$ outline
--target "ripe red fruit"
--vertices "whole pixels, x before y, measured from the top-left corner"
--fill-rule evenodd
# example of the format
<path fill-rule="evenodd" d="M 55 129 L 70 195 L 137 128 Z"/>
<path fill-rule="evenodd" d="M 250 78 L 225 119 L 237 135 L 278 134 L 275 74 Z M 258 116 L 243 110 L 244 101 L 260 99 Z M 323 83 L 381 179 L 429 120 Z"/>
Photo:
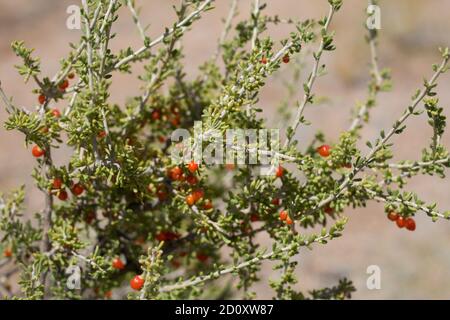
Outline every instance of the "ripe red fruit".
<path fill-rule="evenodd" d="M 168 195 L 166 191 L 165 192 L 165 188 L 159 187 L 157 191 L 157 196 L 160 201 L 163 201 L 167 199 Z"/>
<path fill-rule="evenodd" d="M 144 285 L 145 281 L 140 275 L 136 275 L 130 282 L 130 284 L 131 288 L 137 291 L 141 290 Z"/>
<path fill-rule="evenodd" d="M 317 148 L 317 152 L 323 157 L 328 157 L 330 155 L 331 151 L 331 147 L 328 145 L 323 145 Z"/>
<path fill-rule="evenodd" d="M 62 201 L 66 201 L 68 198 L 68 194 L 65 190 L 61 190 L 58 194 L 58 198 Z"/>
<path fill-rule="evenodd" d="M 68 74 L 68 78 L 70 79 L 74 79 L 75 78 L 75 74 L 72 72 Z"/>
<path fill-rule="evenodd" d="M 260 221 L 260 219 L 258 215 L 256 214 L 251 214 L 250 219 L 251 222 L 255 222 Z"/>
<path fill-rule="evenodd" d="M 51 111 L 52 115 L 56 118 L 60 118 L 61 116 L 61 111 L 60 113 L 59 109 L 55 109 L 57 108 L 54 109 Z"/>
<path fill-rule="evenodd" d="M 284 172 L 284 168 L 281 166 L 280 166 L 276 169 L 276 173 L 275 173 L 277 178 L 281 178 L 283 176 Z"/>
<path fill-rule="evenodd" d="M 165 232 L 160 232 L 155 235 L 156 240 L 161 241 L 159 242 L 165 241 L 167 240 Z"/>
<path fill-rule="evenodd" d="M 192 194 L 194 198 L 195 201 L 198 201 L 204 197 L 204 191 L 200 189 L 196 189 L 198 190 L 195 190 Z"/>
<path fill-rule="evenodd" d="M 406 222 L 404 218 L 400 216 L 399 216 L 396 221 L 397 226 L 400 228 L 406 227 L 405 226 L 405 222 Z"/>
<path fill-rule="evenodd" d="M 98 139 L 102 139 L 102 138 L 106 137 L 107 134 L 106 131 L 103 130 L 99 132 L 97 136 Z"/>
<path fill-rule="evenodd" d="M 180 125 L 181 119 L 180 121 L 180 116 L 176 116 L 172 118 L 171 119 L 170 121 L 172 125 L 176 127 Z"/>
<path fill-rule="evenodd" d="M 96 215 L 94 211 L 91 211 L 87 213 L 85 220 L 87 224 L 91 224 L 96 217 Z"/>
<path fill-rule="evenodd" d="M 201 253 L 197 253 L 196 258 L 197 256 L 197 259 L 201 262 L 205 262 L 207 261 L 209 257 L 205 254 Z"/>
<path fill-rule="evenodd" d="M 206 202 L 205 203 L 203 207 L 204 210 L 209 210 L 213 208 L 213 205 L 211 201 L 209 200 Z"/>
<path fill-rule="evenodd" d="M 332 214 L 334 212 L 333 208 L 329 207 L 331 206 L 327 206 L 324 208 L 324 212 L 328 214 Z"/>
<path fill-rule="evenodd" d="M 267 65 L 267 61 L 268 62 L 266 57 L 265 56 L 261 58 L 261 63 L 265 65 L 266 63 Z"/>
<path fill-rule="evenodd" d="M 288 216 L 286 219 L 286 224 L 291 225 L 293 224 L 293 220 Z"/>
<path fill-rule="evenodd" d="M 61 91 L 65 91 L 69 86 L 69 81 L 66 79 L 64 80 L 60 83 L 58 87 L 60 90 Z"/>
<path fill-rule="evenodd" d="M 151 117 L 154 120 L 159 120 L 161 117 L 161 113 L 158 111 L 156 110 L 152 112 Z"/>
<path fill-rule="evenodd" d="M 171 179 L 175 181 L 176 180 L 180 180 L 180 179 L 182 176 L 183 172 L 181 168 L 177 166 L 177 167 L 172 168 L 169 172 L 169 175 Z"/>
<path fill-rule="evenodd" d="M 6 248 L 3 253 L 4 257 L 8 258 L 12 257 L 12 250 L 8 248 Z"/>
<path fill-rule="evenodd" d="M 193 161 L 191 161 L 188 165 L 188 169 L 191 173 L 195 173 L 198 169 L 199 165 Z"/>
<path fill-rule="evenodd" d="M 277 206 L 280 205 L 280 199 L 278 198 L 274 198 L 271 202 L 272 204 Z"/>
<path fill-rule="evenodd" d="M 123 270 L 125 267 L 125 265 L 122 260 L 118 257 L 116 257 L 112 262 L 112 267 L 115 269 L 119 270 Z"/>
<path fill-rule="evenodd" d="M 38 96 L 38 100 L 41 105 L 45 103 L 47 99 L 45 95 L 41 94 Z"/>
<path fill-rule="evenodd" d="M 104 297 L 107 299 L 110 299 L 112 296 L 112 291 L 107 291 L 104 293 Z"/>
<path fill-rule="evenodd" d="M 53 181 L 52 186 L 53 189 L 61 189 L 63 181 L 59 178 L 55 178 Z"/>
<path fill-rule="evenodd" d="M 414 219 L 412 218 L 407 218 L 405 222 L 405 225 L 406 229 L 410 231 L 414 231 L 416 228 L 416 224 Z"/>
<path fill-rule="evenodd" d="M 282 60 L 285 64 L 286 62 L 286 64 L 290 62 L 290 58 L 289 55 L 285 55 Z"/>
<path fill-rule="evenodd" d="M 190 196 L 189 194 L 186 198 L 186 202 L 188 206 L 192 206 L 194 205 L 196 201 L 194 196 L 192 193 Z"/>
<path fill-rule="evenodd" d="M 186 179 L 186 180 L 188 183 L 188 184 L 192 185 L 196 185 L 198 183 L 198 179 L 194 176 L 188 176 Z"/>
<path fill-rule="evenodd" d="M 81 195 L 84 191 L 84 189 L 82 185 L 78 183 L 76 184 L 74 184 L 71 189 L 72 193 L 76 196 L 77 196 Z"/>
<path fill-rule="evenodd" d="M 389 220 L 394 221 L 396 221 L 399 217 L 399 215 L 395 212 L 389 212 L 387 216 Z"/>
<path fill-rule="evenodd" d="M 282 221 L 286 220 L 288 217 L 288 212 L 284 210 L 282 211 L 281 211 L 279 215 L 279 219 Z"/>
<path fill-rule="evenodd" d="M 42 156 L 45 154 L 45 151 L 37 145 L 35 145 L 34 147 L 33 145 L 32 151 L 32 155 L 37 158 L 41 157 Z"/>

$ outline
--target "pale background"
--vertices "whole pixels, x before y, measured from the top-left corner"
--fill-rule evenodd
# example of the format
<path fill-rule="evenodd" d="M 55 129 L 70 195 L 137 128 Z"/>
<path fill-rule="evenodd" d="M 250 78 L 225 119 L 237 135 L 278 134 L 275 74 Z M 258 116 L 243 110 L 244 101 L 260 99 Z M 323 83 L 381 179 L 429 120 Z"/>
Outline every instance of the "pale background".
<path fill-rule="evenodd" d="M 450 222 L 442 221 L 435 224 L 422 214 L 417 217 L 417 230 L 413 233 L 398 229 L 384 217 L 382 204 L 373 203 L 368 208 L 348 211 L 350 219 L 345 235 L 325 246 L 315 246 L 313 251 L 300 253 L 299 288 L 310 289 L 335 284 L 339 277 L 346 276 L 354 280 L 357 291 L 353 297 L 359 299 L 450 298 Z M 382 13 L 381 42 L 379 52 L 381 65 L 392 68 L 394 87 L 393 93 L 382 94 L 379 106 L 373 113 L 373 122 L 364 130 L 364 138 L 373 140 L 381 129 L 390 127 L 394 120 L 400 116 L 414 91 L 422 84 L 423 77 L 431 74 L 431 64 L 441 61 L 436 47 L 449 45 L 450 22 L 446 13 L 450 12 L 450 2 L 443 0 L 397 0 L 393 1 L 381 1 Z M 365 0 L 346 0 L 332 25 L 336 32 L 337 52 L 323 55 L 330 74 L 319 79 L 315 91 L 318 95 L 332 99 L 320 105 L 307 108 L 306 116 L 314 125 L 299 130 L 299 138 L 306 143 L 319 128 L 331 137 L 337 137 L 342 130 L 348 127 L 350 110 L 358 100 L 364 99 L 368 72 L 368 50 L 363 38 L 364 10 Z M 27 45 L 36 49 L 35 54 L 41 57 L 43 73 L 52 76 L 58 69 L 58 59 L 68 52 L 68 41 L 77 41 L 80 31 L 70 31 L 65 26 L 67 5 L 80 3 L 74 0 L 0 0 L 0 79 L 7 94 L 14 97 L 17 104 L 29 107 L 36 103 L 36 96 L 31 94 L 32 86 L 25 84 L 12 66 L 19 62 L 10 49 L 10 42 L 16 39 L 25 40 Z M 22 184 L 27 184 L 27 205 L 34 211 L 43 206 L 40 194 L 33 186 L 30 174 L 35 161 L 24 147 L 22 134 L 4 131 L 3 127 L 0 131 L 0 192 L 5 192 Z M 187 33 L 184 42 L 186 50 L 186 71 L 194 76 L 197 71 L 197 66 L 214 52 L 221 25 L 220 18 L 225 17 L 228 11 L 229 0 L 218 0 L 216 10 L 210 12 Z M 428 144 L 431 131 L 423 116 L 408 121 L 409 127 L 401 138 L 395 138 L 397 159 L 419 159 L 421 149 Z M 269 12 L 296 19 L 309 17 L 320 18 L 327 13 L 327 0 L 266 0 Z M 150 23 L 149 35 L 154 37 L 162 32 L 164 26 L 169 26 L 175 17 L 170 7 L 179 1 L 165 0 L 136 1 L 143 4 L 142 20 Z M 425 201 L 437 201 L 441 210 L 450 209 L 449 182 L 429 177 L 414 178 L 408 189 L 419 193 Z M 124 12 L 114 30 L 121 35 L 112 43 L 115 49 L 130 45 L 136 48 L 140 45 L 139 38 L 128 12 Z M 263 89 L 260 104 L 266 115 L 272 115 L 284 93 L 281 78 L 285 76 L 279 75 Z M 111 97 L 115 102 L 123 103 L 127 97 L 140 93 L 139 83 L 134 76 L 116 76 Z M 374 263 L 382 270 L 382 289 L 370 291 L 366 287 L 366 268 Z M 448 74 L 441 79 L 438 90 L 445 113 L 449 117 L 450 79 Z M 291 30 L 285 26 L 278 26 L 269 33 L 278 39 Z M 273 292 L 264 285 L 257 285 L 259 298 L 270 298 Z M 241 0 L 240 11 L 241 17 L 248 15 L 251 7 L 249 0 Z M 275 276 L 269 265 L 264 266 L 264 278 Z M 0 111 L 0 122 L 4 122 L 6 116 L 3 105 Z M 443 141 L 448 147 L 450 137 L 447 132 Z M 56 158 L 63 159 L 65 154 L 59 154 Z"/>

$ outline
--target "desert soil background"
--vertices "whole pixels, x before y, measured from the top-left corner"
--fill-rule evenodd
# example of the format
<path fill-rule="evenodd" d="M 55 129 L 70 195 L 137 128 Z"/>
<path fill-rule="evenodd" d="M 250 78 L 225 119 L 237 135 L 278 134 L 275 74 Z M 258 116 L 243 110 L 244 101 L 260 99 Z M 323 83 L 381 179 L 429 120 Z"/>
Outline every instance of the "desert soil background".
<path fill-rule="evenodd" d="M 343 237 L 335 240 L 325 246 L 315 246 L 313 251 L 302 251 L 298 258 L 300 265 L 298 272 L 300 281 L 297 287 L 307 290 L 334 284 L 339 277 L 345 276 L 353 279 L 357 290 L 353 298 L 362 299 L 403 298 L 439 299 L 450 298 L 450 222 L 433 223 L 422 213 L 417 218 L 417 229 L 414 233 L 399 229 L 385 218 L 382 204 L 372 203 L 367 208 L 347 211 L 350 220 Z M 379 106 L 373 111 L 372 123 L 364 131 L 363 141 L 375 138 L 380 130 L 387 128 L 401 115 L 415 90 L 421 86 L 423 77 L 431 76 L 431 64 L 441 61 L 436 47 L 450 45 L 450 23 L 446 13 L 450 12 L 450 1 L 402 0 L 391 1 L 381 0 L 382 24 L 379 53 L 381 66 L 391 67 L 394 85 L 393 92 L 381 94 Z M 324 60 L 328 67 L 328 74 L 318 80 L 315 92 L 325 98 L 323 103 L 307 108 L 306 116 L 314 125 L 299 130 L 300 145 L 306 145 L 317 129 L 323 130 L 329 137 L 336 137 L 348 127 L 351 107 L 365 98 L 369 56 L 368 48 L 364 40 L 365 0 L 345 0 L 343 8 L 337 15 L 331 27 L 336 31 L 337 50 L 332 54 L 325 53 Z M 31 92 L 32 85 L 25 83 L 12 66 L 19 62 L 10 49 L 10 43 L 17 39 L 24 40 L 28 46 L 36 48 L 35 55 L 42 58 L 42 73 L 51 76 L 58 70 L 58 60 L 69 51 L 68 42 L 78 40 L 81 31 L 66 29 L 67 6 L 80 3 L 74 0 L 0 0 L 0 79 L 7 94 L 15 97 L 15 103 L 30 108 L 35 104 L 36 98 Z M 0 192 L 6 192 L 25 183 L 28 196 L 27 203 L 30 212 L 41 209 L 43 202 L 39 192 L 34 188 L 30 175 L 34 161 L 24 146 L 22 134 L 7 132 L 2 128 L 0 132 Z M 227 15 L 229 0 L 218 0 L 216 9 L 207 13 L 187 34 L 183 44 L 186 49 L 186 71 L 195 77 L 198 65 L 213 54 L 222 25 L 220 19 Z M 397 159 L 419 159 L 421 150 L 428 144 L 431 131 L 423 115 L 409 121 L 405 135 L 395 138 Z M 264 0 L 268 5 L 267 12 L 297 19 L 311 17 L 320 18 L 327 13 L 327 0 Z M 142 6 L 142 20 L 150 23 L 149 36 L 158 36 L 175 18 L 171 6 L 179 1 L 165 0 L 136 1 Z M 430 177 L 420 177 L 412 180 L 407 190 L 418 192 L 425 201 L 437 201 L 441 210 L 450 210 L 450 182 Z M 275 126 L 281 126 L 274 111 L 279 102 L 284 96 L 283 81 L 289 81 L 289 72 L 280 73 L 264 88 L 259 104 Z M 112 47 L 118 49 L 129 45 L 135 48 L 140 45 L 138 34 L 127 11 L 123 13 L 114 29 L 119 35 Z M 122 104 L 127 97 L 138 95 L 140 91 L 139 81 L 133 76 L 115 75 L 111 100 Z M 377 265 L 382 269 L 381 290 L 368 290 L 366 286 L 366 270 L 369 265 Z M 446 73 L 439 83 L 438 91 L 446 115 L 450 116 L 450 75 Z M 259 284 L 255 286 L 259 298 L 270 298 L 273 292 L 265 285 Z M 251 0 L 240 0 L 240 18 L 248 15 L 251 8 Z M 291 30 L 285 26 L 277 26 L 269 33 L 279 39 Z M 263 279 L 275 276 L 269 264 L 264 264 Z M 2 105 L 0 109 L 0 123 L 5 122 L 6 114 Z M 450 136 L 447 132 L 442 141 L 450 147 Z M 65 158 L 63 149 L 56 157 L 61 161 Z M 306 71 L 312 60 L 308 55 Z M 303 94 L 299 86 L 298 97 Z"/>

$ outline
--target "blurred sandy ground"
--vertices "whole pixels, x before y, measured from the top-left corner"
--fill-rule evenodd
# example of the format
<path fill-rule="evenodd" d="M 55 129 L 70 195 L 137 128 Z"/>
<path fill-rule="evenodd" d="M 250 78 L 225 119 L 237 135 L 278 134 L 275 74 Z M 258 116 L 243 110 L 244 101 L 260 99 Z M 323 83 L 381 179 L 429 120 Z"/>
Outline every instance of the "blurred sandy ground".
<path fill-rule="evenodd" d="M 354 280 L 357 290 L 354 299 L 450 298 L 450 224 L 444 221 L 434 224 L 421 214 L 417 219 L 417 231 L 413 233 L 398 229 L 384 217 L 382 204 L 373 203 L 367 209 L 349 210 L 350 221 L 342 238 L 334 240 L 327 246 L 316 246 L 312 252 L 303 251 L 299 257 L 299 288 L 310 289 L 334 284 L 340 276 L 346 276 Z M 364 140 L 375 138 L 380 129 L 387 128 L 400 116 L 414 92 L 422 83 L 423 76 L 429 77 L 432 63 L 441 61 L 436 47 L 449 45 L 450 21 L 445 13 L 450 11 L 450 2 L 443 0 L 398 0 L 394 1 L 381 1 L 382 13 L 382 25 L 380 51 L 381 66 L 388 66 L 393 70 L 394 92 L 383 94 L 380 105 L 373 113 L 373 122 L 364 131 Z M 332 25 L 336 32 L 337 51 L 332 55 L 325 53 L 329 74 L 319 79 L 315 91 L 318 95 L 332 99 L 321 105 L 307 108 L 306 116 L 314 125 L 299 130 L 300 143 L 309 141 L 316 129 L 321 129 L 330 137 L 337 137 L 342 130 L 348 127 L 350 111 L 357 101 L 364 99 L 366 82 L 368 78 L 368 50 L 364 40 L 364 0 L 345 0 L 342 11 L 337 15 Z M 51 77 L 58 69 L 57 60 L 68 52 L 68 42 L 77 40 L 80 31 L 69 31 L 65 26 L 67 5 L 79 3 L 74 0 L 0 0 L 0 78 L 7 94 L 15 97 L 16 104 L 27 106 L 35 104 L 36 97 L 30 93 L 32 86 L 25 85 L 13 67 L 18 61 L 10 50 L 10 42 L 16 39 L 25 40 L 28 46 L 36 48 L 35 55 L 42 57 L 42 71 Z M 24 148 L 22 135 L 0 129 L 0 191 L 4 192 L 26 183 L 30 210 L 38 210 L 42 205 L 40 194 L 32 186 L 30 175 L 34 162 L 29 151 Z M 204 15 L 204 19 L 196 23 L 184 40 L 186 51 L 186 71 L 194 76 L 198 66 L 215 51 L 215 41 L 220 35 L 221 19 L 227 15 L 229 0 L 218 0 L 217 9 Z M 422 148 L 428 144 L 431 130 L 423 116 L 410 120 L 405 136 L 395 138 L 397 159 L 418 159 Z M 320 18 L 327 13 L 327 0 L 267 0 L 269 13 L 296 19 L 311 17 Z M 150 23 L 149 36 L 159 35 L 175 18 L 170 6 L 179 2 L 170 0 L 137 1 L 143 5 L 142 20 Z M 421 177 L 413 180 L 408 189 L 419 193 L 424 200 L 438 202 L 441 210 L 450 209 L 449 182 L 427 177 Z M 114 30 L 120 34 L 112 45 L 115 50 L 130 45 L 137 48 L 141 43 L 128 13 L 124 12 Z M 264 88 L 260 102 L 267 116 L 273 115 L 273 111 L 284 94 L 281 78 L 288 79 L 285 74 L 278 76 Z M 139 94 L 140 88 L 135 76 L 117 75 L 112 92 L 112 100 L 122 104 L 127 97 Z M 382 289 L 370 291 L 366 287 L 366 268 L 372 264 L 380 266 L 382 273 Z M 447 107 L 450 102 L 450 79 L 448 74 L 441 79 L 438 89 L 442 105 Z M 255 287 L 259 298 L 270 298 L 273 292 L 263 284 Z M 291 29 L 281 25 L 269 33 L 278 39 Z M 240 17 L 250 14 L 250 0 L 241 0 Z M 269 265 L 264 265 L 264 278 L 275 276 Z M 3 106 L 0 111 L 0 122 L 4 122 L 6 116 Z M 447 132 L 443 141 L 448 146 L 450 137 Z"/>

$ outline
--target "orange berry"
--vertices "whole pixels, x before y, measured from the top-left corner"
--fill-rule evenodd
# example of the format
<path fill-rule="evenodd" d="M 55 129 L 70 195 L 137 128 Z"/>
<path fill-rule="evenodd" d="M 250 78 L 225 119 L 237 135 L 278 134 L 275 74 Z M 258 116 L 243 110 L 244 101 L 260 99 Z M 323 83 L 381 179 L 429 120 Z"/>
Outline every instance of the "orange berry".
<path fill-rule="evenodd" d="M 394 221 L 396 221 L 399 217 L 399 215 L 395 212 L 389 212 L 387 216 L 389 220 Z"/>
<path fill-rule="evenodd" d="M 123 270 L 125 267 L 125 265 L 123 261 L 118 257 L 116 257 L 112 262 L 112 267 L 115 269 L 119 270 Z"/>
<path fill-rule="evenodd" d="M 144 285 L 145 281 L 140 275 L 136 275 L 130 282 L 130 284 L 131 288 L 137 291 L 141 290 Z"/>
<path fill-rule="evenodd" d="M 52 187 L 54 189 L 61 189 L 63 182 L 60 178 L 56 178 L 53 180 Z"/>
<path fill-rule="evenodd" d="M 328 145 L 323 145 L 317 148 L 317 152 L 323 157 L 328 157 L 330 155 L 331 147 Z"/>
<path fill-rule="evenodd" d="M 76 184 L 74 184 L 71 189 L 72 193 L 77 196 L 81 195 L 84 191 L 84 189 L 82 185 L 78 183 Z"/>
<path fill-rule="evenodd" d="M 288 212 L 284 210 L 280 212 L 279 217 L 281 221 L 283 221 L 287 219 L 288 217 Z"/>
<path fill-rule="evenodd" d="M 66 201 L 68 198 L 68 194 L 65 190 L 61 190 L 58 194 L 58 198 L 62 201 Z"/>
<path fill-rule="evenodd" d="M 405 219 L 403 217 L 399 216 L 396 221 L 397 226 L 400 228 L 406 227 L 405 226 Z"/>
<path fill-rule="evenodd" d="M 42 156 L 45 154 L 45 151 L 37 145 L 35 145 L 34 147 L 33 145 L 32 151 L 32 155 L 37 158 L 41 157 Z"/>
<path fill-rule="evenodd" d="M 276 169 L 276 173 L 275 173 L 277 178 L 281 178 L 283 176 L 284 172 L 284 168 L 281 166 L 280 166 Z"/>
<path fill-rule="evenodd" d="M 195 190 L 192 194 L 192 195 L 194 198 L 195 202 L 198 201 L 204 197 L 204 193 L 203 190 L 199 189 Z"/>
<path fill-rule="evenodd" d="M 286 54 L 283 58 L 282 60 L 284 64 L 285 62 L 286 64 L 290 62 L 290 58 L 289 55 Z"/>
<path fill-rule="evenodd" d="M 191 173 L 195 173 L 198 169 L 199 165 L 193 161 L 191 161 L 188 165 L 188 169 Z"/>
<path fill-rule="evenodd" d="M 213 205 L 211 201 L 209 200 L 205 202 L 204 207 L 203 205 L 204 210 L 209 210 L 213 208 Z"/>
<path fill-rule="evenodd" d="M 12 250 L 8 248 L 6 248 L 3 253 L 3 254 L 5 258 L 9 258 L 12 257 Z"/>
<path fill-rule="evenodd" d="M 45 95 L 41 94 L 38 96 L 38 100 L 41 105 L 45 103 L 47 99 Z"/>
<path fill-rule="evenodd" d="M 186 203 L 189 205 L 187 206 L 192 206 L 194 205 L 196 201 L 194 195 L 190 194 L 192 195 L 188 195 L 186 198 Z"/>
<path fill-rule="evenodd" d="M 416 228 L 416 224 L 414 219 L 412 218 L 407 218 L 405 222 L 405 225 L 406 229 L 410 231 L 414 231 Z"/>
<path fill-rule="evenodd" d="M 51 111 L 52 115 L 56 118 L 60 118 L 61 116 L 61 111 L 60 113 L 59 109 L 55 109 L 57 108 L 54 109 Z"/>
<path fill-rule="evenodd" d="M 286 219 L 286 224 L 291 225 L 293 224 L 293 220 L 288 216 Z"/>

